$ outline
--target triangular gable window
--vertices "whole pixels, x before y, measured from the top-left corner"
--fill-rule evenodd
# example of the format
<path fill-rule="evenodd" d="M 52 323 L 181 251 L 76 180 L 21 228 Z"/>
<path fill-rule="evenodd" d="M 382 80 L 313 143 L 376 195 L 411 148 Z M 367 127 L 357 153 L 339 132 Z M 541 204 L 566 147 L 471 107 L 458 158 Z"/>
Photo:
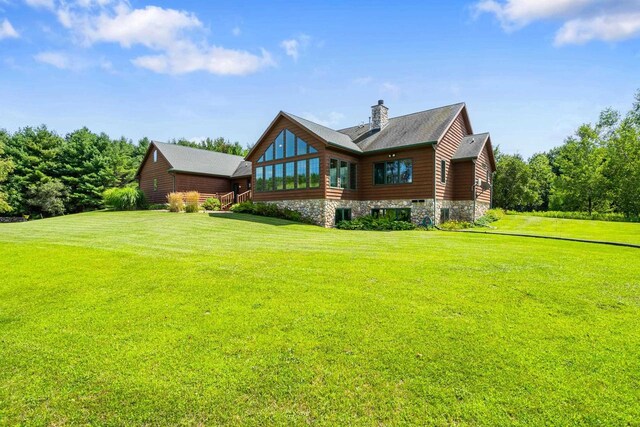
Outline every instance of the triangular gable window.
<path fill-rule="evenodd" d="M 318 152 L 315 148 L 303 140 L 287 129 L 285 129 L 279 133 L 274 142 L 268 146 L 263 155 L 258 159 L 257 163 L 267 162 L 269 161 L 292 157 L 300 156 L 308 154 L 313 154 Z"/>

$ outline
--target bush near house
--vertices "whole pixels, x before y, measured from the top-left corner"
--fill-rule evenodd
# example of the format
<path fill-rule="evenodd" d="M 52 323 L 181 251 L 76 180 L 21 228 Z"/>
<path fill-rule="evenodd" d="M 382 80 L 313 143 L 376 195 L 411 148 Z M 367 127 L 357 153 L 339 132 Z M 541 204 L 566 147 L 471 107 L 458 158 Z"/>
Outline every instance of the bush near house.
<path fill-rule="evenodd" d="M 274 204 L 266 203 L 256 203 L 249 201 L 236 204 L 231 207 L 231 211 L 235 213 L 245 213 L 262 216 L 284 219 L 292 221 L 308 223 L 313 223 L 310 219 L 303 216 L 300 212 L 286 208 L 281 208 Z"/>
<path fill-rule="evenodd" d="M 405 230 L 413 230 L 417 227 L 413 223 L 405 221 L 396 220 L 385 216 L 375 217 L 368 215 L 366 216 L 360 217 L 350 220 L 344 220 L 337 223 L 335 228 L 346 230 L 367 230 L 382 231 Z"/>
<path fill-rule="evenodd" d="M 167 195 L 167 199 L 169 207 L 169 212 L 179 212 L 183 211 L 185 207 L 184 202 L 184 197 L 183 193 L 177 192 L 172 192 Z"/>
<path fill-rule="evenodd" d="M 203 208 L 210 211 L 219 211 L 221 208 L 221 204 L 219 199 L 213 198 L 207 198 L 203 204 L 202 205 Z"/>
<path fill-rule="evenodd" d="M 199 212 L 200 208 L 199 200 L 200 196 L 199 192 L 195 191 L 190 191 L 185 194 L 185 212 L 190 213 L 194 213 Z"/>
<path fill-rule="evenodd" d="M 145 207 L 146 203 L 144 195 L 140 189 L 131 187 L 126 187 L 124 188 L 112 188 L 108 189 L 103 192 L 103 202 L 106 207 L 116 210 L 133 210 Z"/>

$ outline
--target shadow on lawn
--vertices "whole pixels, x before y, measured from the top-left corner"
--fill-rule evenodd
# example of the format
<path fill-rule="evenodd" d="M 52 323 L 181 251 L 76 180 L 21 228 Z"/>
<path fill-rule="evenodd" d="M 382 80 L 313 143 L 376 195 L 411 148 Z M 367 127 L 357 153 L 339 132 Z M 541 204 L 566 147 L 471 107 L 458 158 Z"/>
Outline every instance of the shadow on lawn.
<path fill-rule="evenodd" d="M 281 219 L 277 218 L 260 216 L 250 214 L 240 213 L 230 213 L 228 214 L 212 213 L 207 214 L 212 218 L 216 218 L 224 220 L 230 220 L 250 222 L 268 225 L 277 226 L 307 225 L 302 223 Z"/>

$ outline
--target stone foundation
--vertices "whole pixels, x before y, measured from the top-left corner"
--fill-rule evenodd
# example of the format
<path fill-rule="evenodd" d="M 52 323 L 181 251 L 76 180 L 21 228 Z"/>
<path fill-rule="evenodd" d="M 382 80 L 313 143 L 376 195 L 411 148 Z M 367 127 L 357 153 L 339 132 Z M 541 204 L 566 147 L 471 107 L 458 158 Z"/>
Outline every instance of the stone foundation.
<path fill-rule="evenodd" d="M 275 204 L 280 207 L 296 210 L 316 224 L 325 227 L 334 227 L 335 210 L 339 208 L 350 208 L 352 212 L 352 219 L 370 214 L 372 209 L 379 208 L 411 208 L 411 221 L 416 224 L 421 224 L 427 215 L 437 224 L 440 224 L 440 208 L 450 208 L 450 219 L 462 221 L 473 221 L 473 201 L 436 200 L 436 213 L 434 217 L 433 199 L 415 200 L 402 199 L 396 200 L 371 200 L 367 201 L 322 199 L 306 199 L 304 200 L 283 200 L 265 202 Z M 476 219 L 483 215 L 489 208 L 489 204 L 476 201 Z"/>

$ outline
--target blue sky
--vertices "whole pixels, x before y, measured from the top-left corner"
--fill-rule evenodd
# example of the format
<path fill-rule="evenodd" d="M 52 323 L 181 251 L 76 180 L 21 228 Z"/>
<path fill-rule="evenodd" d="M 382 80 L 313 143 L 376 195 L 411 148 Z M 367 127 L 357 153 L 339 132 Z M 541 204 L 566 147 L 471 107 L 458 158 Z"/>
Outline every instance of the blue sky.
<path fill-rule="evenodd" d="M 599 112 L 608 106 L 627 111 L 640 84 L 640 2 L 633 0 L 499 0 L 391 3 L 387 1 L 348 2 L 240 1 L 127 2 L 116 0 L 0 0 L 0 126 L 12 131 L 24 126 L 44 124 L 62 134 L 84 126 L 115 137 L 124 136 L 136 140 L 144 136 L 159 140 L 223 136 L 243 144 L 253 144 L 280 109 L 339 129 L 368 120 L 371 105 L 384 98 L 391 117 L 462 101 L 466 102 L 475 132 L 489 131 L 504 151 L 528 156 L 560 144 L 579 124 L 596 120 Z"/>

